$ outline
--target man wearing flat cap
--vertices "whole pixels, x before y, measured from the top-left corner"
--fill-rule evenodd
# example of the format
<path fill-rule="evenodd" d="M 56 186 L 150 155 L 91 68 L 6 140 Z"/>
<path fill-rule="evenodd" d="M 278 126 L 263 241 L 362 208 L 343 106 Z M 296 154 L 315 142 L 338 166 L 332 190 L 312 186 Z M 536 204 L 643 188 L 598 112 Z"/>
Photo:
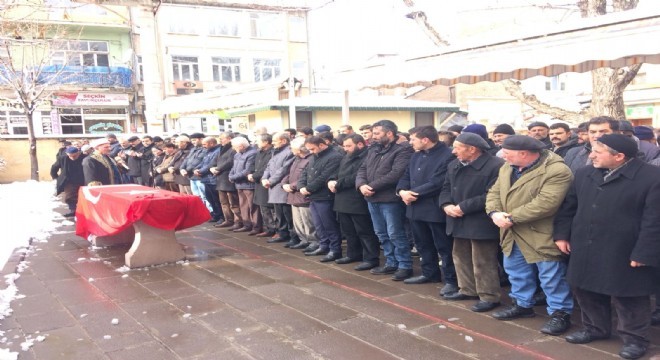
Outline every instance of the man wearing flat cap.
<path fill-rule="evenodd" d="M 546 144 L 530 136 L 512 135 L 505 139 L 502 146 L 503 158 L 508 163 L 500 168 L 498 178 L 487 194 L 486 212 L 500 229 L 501 246 L 504 256 L 504 267 L 511 284 L 510 296 L 513 301 L 513 305 L 492 314 L 496 319 L 505 320 L 535 316 L 533 308 L 537 277 L 547 298 L 547 310 L 551 317 L 541 328 L 541 332 L 551 335 L 558 335 L 566 331 L 570 326 L 570 315 L 573 309 L 573 301 L 569 286 L 565 278 L 567 265 L 566 256 L 553 241 L 552 234 L 553 219 L 572 181 L 572 174 L 560 156 L 546 149 Z"/>
<path fill-rule="evenodd" d="M 498 261 L 499 229 L 488 217 L 485 212 L 486 194 L 497 179 L 500 167 L 504 164 L 503 160 L 488 153 L 489 145 L 478 135 L 470 133 L 462 133 L 457 137 L 453 147 L 453 154 L 457 157 L 448 166 L 439 202 L 447 217 L 447 233 L 454 237 L 453 258 L 460 289 L 458 293 L 447 295 L 442 298 L 449 300 L 479 300 L 470 309 L 476 312 L 482 312 L 492 310 L 500 304 L 500 291 Z"/>
<path fill-rule="evenodd" d="M 548 136 L 550 128 L 545 122 L 540 121 L 536 121 L 528 124 L 528 136 L 536 139 L 544 143 L 546 147 L 544 148 L 550 149 L 553 145 L 551 141 Z"/>
<path fill-rule="evenodd" d="M 555 220 L 554 239 L 560 249 L 570 256 L 567 276 L 581 309 L 583 328 L 567 336 L 566 340 L 571 343 L 582 344 L 611 337 L 611 306 L 615 308 L 618 319 L 618 331 L 624 343 L 619 356 L 628 359 L 635 359 L 644 355 L 649 344 L 648 335 L 651 313 L 650 297 L 660 286 L 657 269 L 660 264 L 660 243 L 658 239 L 660 228 L 660 168 L 645 163 L 637 157 L 637 144 L 633 139 L 621 134 L 612 134 L 603 136 L 593 144 L 590 156 L 593 165 L 579 169 Z"/>

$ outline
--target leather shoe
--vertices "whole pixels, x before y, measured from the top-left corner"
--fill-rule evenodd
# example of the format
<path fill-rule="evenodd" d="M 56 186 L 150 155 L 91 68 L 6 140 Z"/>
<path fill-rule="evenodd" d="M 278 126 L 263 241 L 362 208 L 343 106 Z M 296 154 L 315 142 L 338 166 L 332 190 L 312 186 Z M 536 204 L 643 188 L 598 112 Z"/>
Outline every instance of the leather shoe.
<path fill-rule="evenodd" d="M 457 285 L 448 283 L 441 288 L 440 293 L 439 291 L 440 296 L 448 295 L 449 294 L 456 293 L 459 291 L 459 287 Z"/>
<path fill-rule="evenodd" d="M 423 275 L 419 275 L 421 276 L 411 277 L 409 278 L 404 280 L 404 284 L 419 284 L 432 283 L 436 283 L 440 281 L 438 280 L 429 278 Z"/>
<path fill-rule="evenodd" d="M 233 230 L 233 232 L 237 233 L 242 232 L 248 232 L 252 230 L 251 228 L 247 227 L 241 227 L 241 228 Z"/>
<path fill-rule="evenodd" d="M 319 261 L 324 263 L 334 261 L 340 258 L 341 258 L 341 254 L 332 252 L 329 252 L 329 253 L 320 259 Z"/>
<path fill-rule="evenodd" d="M 354 270 L 359 271 L 363 271 L 370 270 L 378 266 L 378 264 L 376 264 L 368 262 L 363 262 L 354 267 Z"/>
<path fill-rule="evenodd" d="M 479 300 L 478 302 L 473 305 L 470 309 L 471 311 L 476 312 L 484 312 L 492 310 L 500 305 L 500 302 L 491 302 Z"/>
<path fill-rule="evenodd" d="M 291 248 L 296 245 L 300 243 L 300 239 L 296 240 L 290 239 L 285 245 L 284 243 L 284 248 Z"/>
<path fill-rule="evenodd" d="M 303 253 L 310 253 L 316 251 L 320 247 L 318 243 L 310 243 L 310 245 L 304 249 L 303 248 Z"/>
<path fill-rule="evenodd" d="M 571 325 L 570 314 L 563 311 L 555 311 L 551 316 L 551 318 L 544 324 L 540 330 L 542 333 L 555 336 L 559 335 L 565 332 Z"/>
<path fill-rule="evenodd" d="M 453 293 L 449 293 L 445 295 L 442 296 L 443 300 L 457 301 L 468 300 L 479 300 L 479 296 L 472 296 L 463 294 L 459 292 L 455 292 Z"/>
<path fill-rule="evenodd" d="M 233 223 L 229 229 L 227 230 L 234 230 L 239 229 L 243 227 L 244 227 L 244 225 L 240 223 Z"/>
<path fill-rule="evenodd" d="M 359 260 L 351 258 L 347 256 L 348 257 L 342 257 L 335 260 L 335 263 L 338 264 L 342 265 L 343 264 L 347 264 L 359 261 Z"/>
<path fill-rule="evenodd" d="M 233 222 L 229 222 L 225 221 L 219 224 L 215 224 L 214 227 L 219 228 L 233 227 L 234 225 L 234 223 Z"/>
<path fill-rule="evenodd" d="M 247 235 L 252 236 L 253 236 L 259 233 L 259 230 L 254 229 L 250 231 L 247 234 Z"/>
<path fill-rule="evenodd" d="M 413 269 L 397 269 L 393 276 L 390 278 L 394 281 L 400 281 L 405 280 L 411 277 L 413 273 Z"/>
<path fill-rule="evenodd" d="M 389 266 L 383 266 L 379 267 L 373 268 L 370 271 L 371 274 L 377 275 L 381 275 L 394 274 L 398 269 L 397 267 Z"/>
<path fill-rule="evenodd" d="M 586 344 L 596 340 L 607 339 L 610 336 L 605 336 L 596 334 L 586 328 L 583 328 L 568 335 L 565 339 L 568 342 L 574 344 Z"/>
<path fill-rule="evenodd" d="M 314 251 L 310 252 L 305 252 L 305 255 L 308 256 L 315 256 L 326 255 L 330 252 L 329 251 L 328 249 L 324 249 L 320 247 Z"/>
<path fill-rule="evenodd" d="M 513 304 L 502 310 L 492 313 L 492 317 L 493 317 L 499 320 L 510 320 L 520 318 L 530 318 L 535 316 L 533 308 L 525 308 L 517 305 L 517 304 Z"/>
<path fill-rule="evenodd" d="M 657 309 L 652 313 L 651 318 L 651 325 L 657 326 L 655 325 L 660 325 L 660 309 Z M 656 301 L 658 301 L 657 299 Z"/>
<path fill-rule="evenodd" d="M 639 344 L 629 343 L 631 344 L 624 344 L 619 353 L 620 357 L 627 359 L 637 359 L 643 356 L 647 352 L 647 347 Z"/>
<path fill-rule="evenodd" d="M 272 239 L 267 240 L 267 243 L 278 243 L 287 242 L 291 239 L 286 238 L 276 237 L 274 238 L 270 238 Z"/>
<path fill-rule="evenodd" d="M 297 244 L 288 248 L 293 249 L 303 249 L 307 248 L 310 244 L 309 242 L 302 242 L 302 241 Z"/>
<path fill-rule="evenodd" d="M 274 232 L 266 231 L 262 232 L 261 232 L 257 234 L 256 233 L 256 237 L 272 237 L 274 234 Z"/>

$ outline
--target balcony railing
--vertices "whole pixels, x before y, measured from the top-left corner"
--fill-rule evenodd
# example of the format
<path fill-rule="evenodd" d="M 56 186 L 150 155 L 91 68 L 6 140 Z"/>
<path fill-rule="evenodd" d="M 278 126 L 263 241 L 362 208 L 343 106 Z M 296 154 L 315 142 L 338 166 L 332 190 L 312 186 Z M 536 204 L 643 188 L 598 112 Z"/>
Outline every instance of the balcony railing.
<path fill-rule="evenodd" d="M 129 88 L 132 86 L 132 70 L 124 67 L 105 67 L 83 66 L 65 66 L 55 65 L 43 67 L 41 73 L 36 81 L 41 84 L 50 83 L 54 85 L 71 85 L 104 88 L 116 87 Z M 0 76 L 0 84 L 5 83 L 3 76 Z M 0 72 L 2 72 L 3 68 L 0 68 Z"/>

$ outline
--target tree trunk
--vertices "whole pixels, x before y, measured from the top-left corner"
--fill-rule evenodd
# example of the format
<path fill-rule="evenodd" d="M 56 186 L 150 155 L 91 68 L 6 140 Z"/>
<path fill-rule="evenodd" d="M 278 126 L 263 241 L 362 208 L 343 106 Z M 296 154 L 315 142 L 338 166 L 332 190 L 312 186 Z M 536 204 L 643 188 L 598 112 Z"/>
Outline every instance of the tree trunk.
<path fill-rule="evenodd" d="M 600 68 L 591 71 L 592 77 L 592 98 L 589 113 L 593 116 L 609 116 L 621 120 L 625 119 L 625 109 L 623 99 L 623 93 L 626 87 L 636 75 L 641 65 L 635 65 L 627 69 Z M 603 15 L 605 10 L 605 0 L 580 0 L 579 4 L 583 17 L 587 17 Z M 624 11 L 633 9 L 637 6 L 638 0 L 614 0 L 613 5 L 613 11 Z M 585 13 L 584 2 L 588 5 Z"/>
<path fill-rule="evenodd" d="M 37 152 L 37 143 L 35 134 L 34 130 L 33 117 L 33 113 L 30 111 L 26 111 L 27 124 L 28 132 L 29 148 L 29 152 L 31 168 L 31 179 L 39 182 L 39 174 Z"/>

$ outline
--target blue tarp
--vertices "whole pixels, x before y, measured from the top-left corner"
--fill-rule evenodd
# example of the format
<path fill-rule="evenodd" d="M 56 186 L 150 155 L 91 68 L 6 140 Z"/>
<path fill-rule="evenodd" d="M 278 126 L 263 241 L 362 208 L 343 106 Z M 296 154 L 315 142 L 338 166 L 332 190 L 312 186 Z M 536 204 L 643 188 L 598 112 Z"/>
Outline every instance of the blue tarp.
<path fill-rule="evenodd" d="M 52 82 L 54 84 L 66 84 L 97 87 L 103 88 L 110 87 L 119 87 L 130 88 L 132 85 L 132 70 L 124 67 L 104 67 L 82 66 L 65 66 L 63 69 L 61 65 L 44 66 L 40 75 L 37 81 L 40 83 Z M 0 83 L 5 82 L 0 77 Z M 0 72 L 4 69 L 0 68 Z M 53 80 L 53 76 L 57 77 Z"/>

